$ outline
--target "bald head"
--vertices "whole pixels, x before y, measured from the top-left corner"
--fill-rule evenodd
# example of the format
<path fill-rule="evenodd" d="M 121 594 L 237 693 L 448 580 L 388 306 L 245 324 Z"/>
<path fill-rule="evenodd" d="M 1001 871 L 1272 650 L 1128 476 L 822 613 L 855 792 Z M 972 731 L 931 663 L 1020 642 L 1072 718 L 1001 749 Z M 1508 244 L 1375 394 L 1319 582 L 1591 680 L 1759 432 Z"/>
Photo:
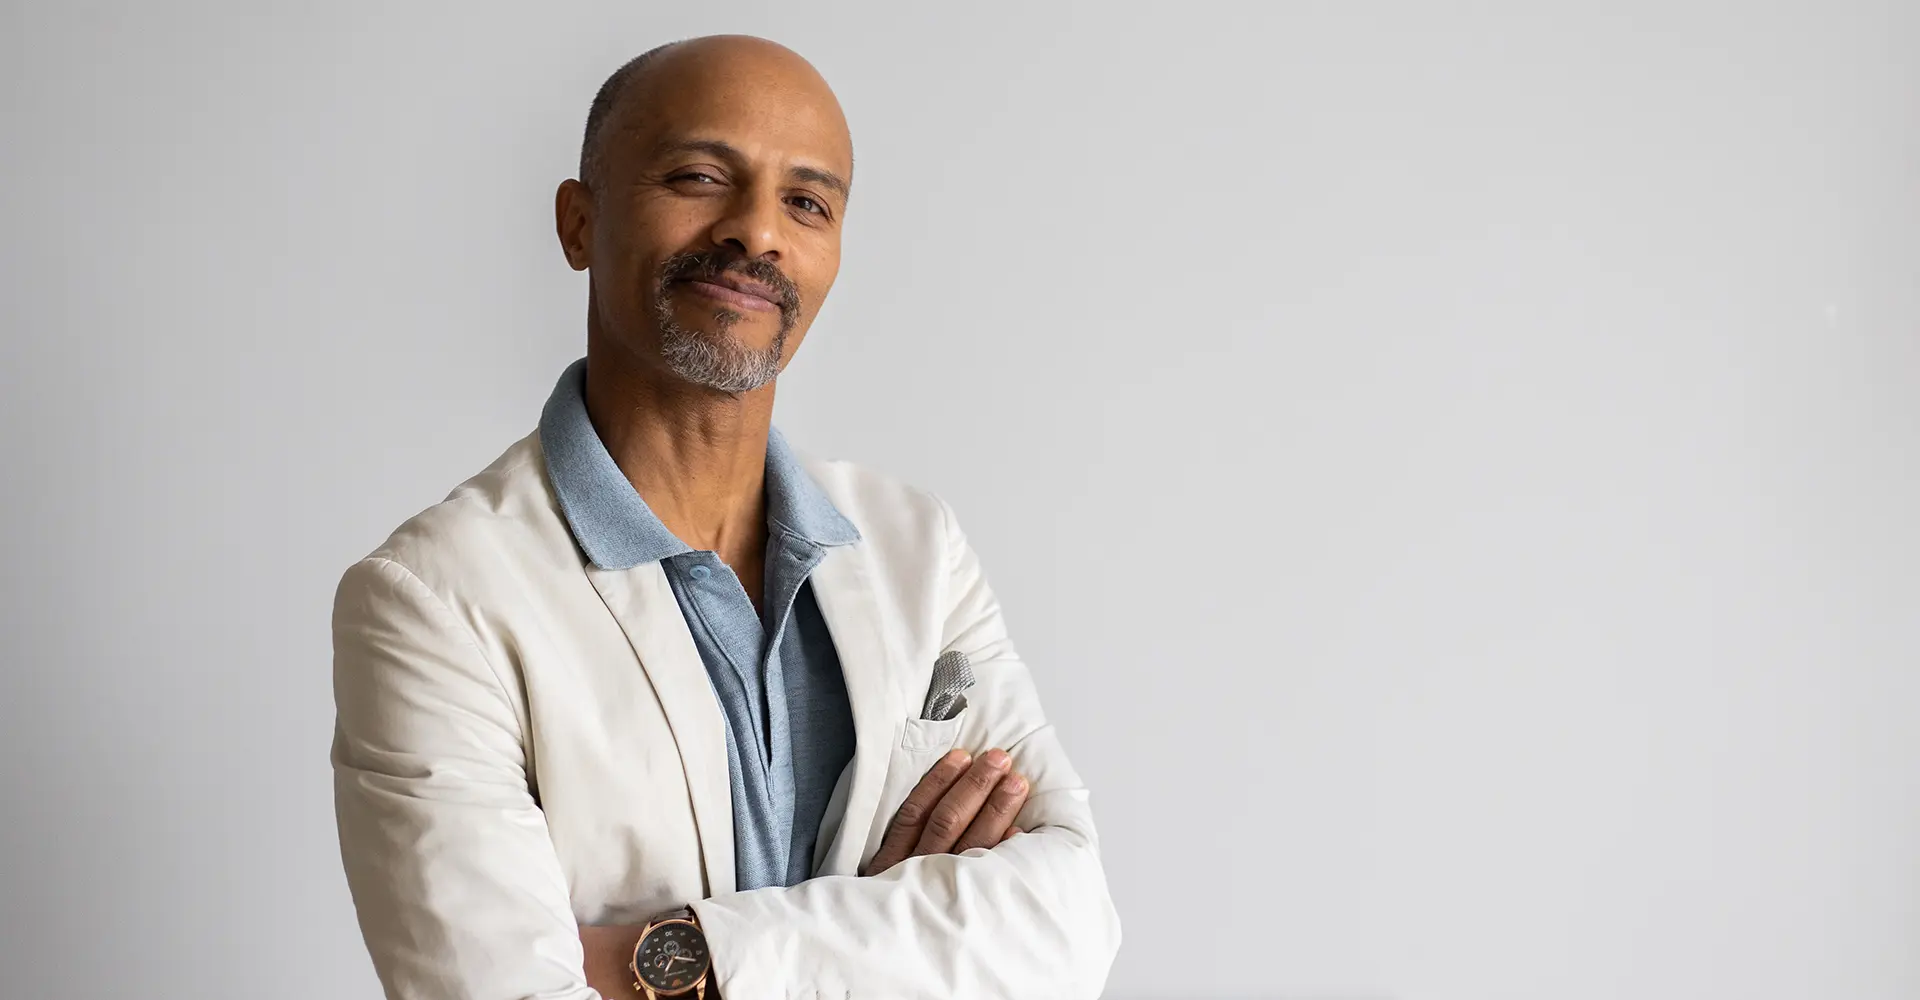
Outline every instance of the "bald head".
<path fill-rule="evenodd" d="M 592 187 L 598 187 L 604 167 L 608 132 L 633 125 L 623 112 L 644 113 L 649 103 L 660 99 L 657 90 L 700 85 L 701 78 L 738 80 L 743 72 L 767 85 L 807 93 L 831 111 L 843 134 L 848 130 L 834 93 L 814 67 L 792 50 L 766 39 L 743 35 L 713 35 L 666 43 L 638 55 L 613 72 L 602 84 L 591 103 L 582 140 L 578 177 Z M 847 157 L 850 165 L 852 154 L 850 137 L 847 141 Z M 663 76 L 668 87 L 660 86 Z"/>

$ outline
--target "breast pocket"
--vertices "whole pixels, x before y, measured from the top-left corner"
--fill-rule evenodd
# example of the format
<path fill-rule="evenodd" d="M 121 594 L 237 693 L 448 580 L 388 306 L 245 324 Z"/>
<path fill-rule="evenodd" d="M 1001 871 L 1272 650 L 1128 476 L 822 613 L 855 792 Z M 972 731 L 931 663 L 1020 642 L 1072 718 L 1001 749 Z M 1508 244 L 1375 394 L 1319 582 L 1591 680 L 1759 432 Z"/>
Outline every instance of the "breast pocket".
<path fill-rule="evenodd" d="M 878 807 L 862 859 L 869 859 L 877 850 L 887 828 L 912 790 L 939 759 L 961 742 L 962 732 L 971 714 L 971 709 L 963 709 L 951 719 L 906 718 L 899 738 L 892 747 Z"/>

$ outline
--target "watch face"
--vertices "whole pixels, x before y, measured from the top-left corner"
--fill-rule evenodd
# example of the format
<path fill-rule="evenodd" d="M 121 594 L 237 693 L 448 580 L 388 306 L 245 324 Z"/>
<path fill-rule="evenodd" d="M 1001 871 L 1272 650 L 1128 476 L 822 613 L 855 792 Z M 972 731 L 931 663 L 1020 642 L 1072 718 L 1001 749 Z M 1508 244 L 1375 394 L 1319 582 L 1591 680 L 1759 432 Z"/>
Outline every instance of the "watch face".
<path fill-rule="evenodd" d="M 670 920 L 657 925 L 642 940 L 637 947 L 633 965 L 637 977 L 656 992 L 671 994 L 691 989 L 708 969 L 709 957 L 703 933 L 688 920 Z"/>

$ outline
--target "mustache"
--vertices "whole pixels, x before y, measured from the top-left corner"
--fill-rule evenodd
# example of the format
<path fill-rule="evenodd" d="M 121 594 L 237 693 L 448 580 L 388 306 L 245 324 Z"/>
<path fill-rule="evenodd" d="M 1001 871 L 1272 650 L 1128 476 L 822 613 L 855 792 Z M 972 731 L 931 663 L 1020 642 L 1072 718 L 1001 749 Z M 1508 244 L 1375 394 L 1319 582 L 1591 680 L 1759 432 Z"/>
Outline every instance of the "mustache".
<path fill-rule="evenodd" d="M 764 259 L 747 257 L 718 249 L 679 252 L 669 257 L 660 266 L 659 284 L 662 289 L 674 282 L 691 279 L 711 279 L 725 272 L 737 273 L 766 286 L 773 292 L 784 321 L 790 323 L 799 311 L 801 303 L 798 288 L 776 265 Z"/>

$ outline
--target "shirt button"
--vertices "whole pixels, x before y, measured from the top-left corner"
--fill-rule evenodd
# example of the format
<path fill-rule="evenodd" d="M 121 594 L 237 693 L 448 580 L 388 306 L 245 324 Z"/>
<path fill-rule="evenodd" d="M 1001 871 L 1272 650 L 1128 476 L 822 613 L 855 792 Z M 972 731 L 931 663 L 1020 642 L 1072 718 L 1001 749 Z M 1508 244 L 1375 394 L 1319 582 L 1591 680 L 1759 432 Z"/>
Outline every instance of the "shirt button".
<path fill-rule="evenodd" d="M 689 571 L 689 575 L 695 580 L 704 580 L 708 578 L 711 572 L 708 566 L 702 565 L 694 565 Z"/>

